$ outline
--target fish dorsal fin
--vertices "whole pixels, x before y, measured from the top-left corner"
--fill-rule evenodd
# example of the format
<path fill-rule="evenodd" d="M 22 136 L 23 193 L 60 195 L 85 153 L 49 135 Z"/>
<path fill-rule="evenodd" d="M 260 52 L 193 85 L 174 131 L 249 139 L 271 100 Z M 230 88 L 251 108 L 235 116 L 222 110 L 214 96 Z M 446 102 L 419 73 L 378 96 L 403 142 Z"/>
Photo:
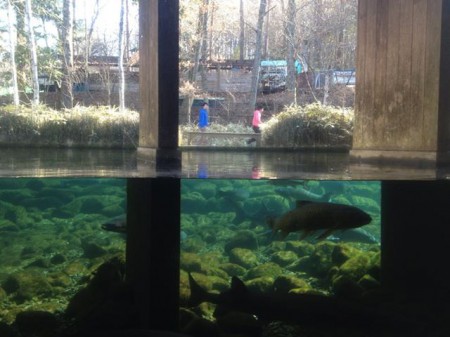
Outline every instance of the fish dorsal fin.
<path fill-rule="evenodd" d="M 242 280 L 235 276 L 233 276 L 231 282 L 231 290 L 236 293 L 240 293 L 242 294 L 247 292 L 248 291 L 246 286 L 245 285 Z"/>
<path fill-rule="evenodd" d="M 297 200 L 296 203 L 296 207 L 298 208 L 308 204 L 314 203 L 312 201 L 302 200 Z"/>

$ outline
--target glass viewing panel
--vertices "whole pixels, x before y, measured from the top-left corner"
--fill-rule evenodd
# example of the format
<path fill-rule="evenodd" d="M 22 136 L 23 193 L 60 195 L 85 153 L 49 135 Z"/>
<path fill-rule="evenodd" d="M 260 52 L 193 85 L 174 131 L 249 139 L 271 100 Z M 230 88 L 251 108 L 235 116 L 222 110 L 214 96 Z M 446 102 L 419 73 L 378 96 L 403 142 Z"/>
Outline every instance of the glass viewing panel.
<path fill-rule="evenodd" d="M 201 316 L 219 324 L 219 329 L 223 327 L 219 321 L 228 327 L 225 316 L 227 309 L 250 313 L 251 304 L 239 302 L 244 293 L 237 293 L 233 300 L 230 293 L 218 301 L 216 294 L 230 289 L 232 277 L 238 277 L 251 292 L 283 296 L 289 294 L 319 294 L 329 298 L 342 297 L 351 299 L 378 288 L 380 273 L 380 181 L 264 180 L 226 180 L 182 179 L 181 218 L 180 307 L 191 307 Z M 189 273 L 196 284 L 211 294 L 207 296 L 194 287 Z M 227 298 L 229 307 L 213 304 Z M 244 329 L 249 326 L 236 324 L 233 328 Z M 199 305 L 201 301 L 212 302 L 213 305 Z M 277 309 L 272 314 L 277 315 Z"/>

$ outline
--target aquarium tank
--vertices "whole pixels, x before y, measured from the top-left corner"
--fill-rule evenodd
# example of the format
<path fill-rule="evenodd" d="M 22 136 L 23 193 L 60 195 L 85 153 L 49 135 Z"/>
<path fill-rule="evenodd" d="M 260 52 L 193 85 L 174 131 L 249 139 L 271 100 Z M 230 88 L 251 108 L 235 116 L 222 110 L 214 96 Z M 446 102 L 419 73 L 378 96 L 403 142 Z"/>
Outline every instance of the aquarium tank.
<path fill-rule="evenodd" d="M 376 291 L 379 284 L 380 258 L 380 181 L 347 181 L 244 179 L 181 179 L 180 281 L 180 324 L 182 329 L 196 318 L 226 332 L 233 329 L 251 335 L 263 328 L 257 320 L 250 324 L 248 319 L 225 321 L 213 298 L 193 298 L 193 282 L 206 294 L 224 293 L 240 281 L 248 291 L 264 294 L 312 294 L 329 297 L 359 298 Z M 96 324 L 104 323 L 113 328 L 120 328 L 120 323 L 111 323 L 111 312 L 120 313 L 119 322 L 132 324 L 132 304 L 124 300 L 126 233 L 126 179 L 93 179 L 22 178 L 18 179 L 0 179 L 0 336 L 3 327 L 17 327 L 25 337 L 27 329 L 19 322 L 30 322 L 30 312 L 35 319 L 30 329 L 38 330 L 37 336 L 52 336 L 59 331 L 59 336 L 69 336 L 70 324 L 100 310 L 94 317 Z M 331 212 L 333 218 L 320 219 L 321 226 L 311 220 L 314 215 L 313 205 L 320 205 L 319 214 Z M 114 300 L 107 299 L 113 293 Z M 329 205 L 340 205 L 336 209 Z"/>

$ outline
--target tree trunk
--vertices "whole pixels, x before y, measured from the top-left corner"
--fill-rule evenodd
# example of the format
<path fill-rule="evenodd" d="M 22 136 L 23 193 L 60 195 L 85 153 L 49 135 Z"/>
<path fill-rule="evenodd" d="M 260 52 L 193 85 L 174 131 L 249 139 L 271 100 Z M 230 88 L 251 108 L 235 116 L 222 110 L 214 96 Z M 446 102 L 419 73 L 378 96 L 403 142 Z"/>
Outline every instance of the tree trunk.
<path fill-rule="evenodd" d="M 17 71 L 15 58 L 16 40 L 14 34 L 15 28 L 14 30 L 13 17 L 14 15 L 11 0 L 8 0 L 8 24 L 10 44 L 10 49 L 11 69 L 13 85 L 13 92 L 14 104 L 16 107 L 20 105 L 19 95 L 17 75 Z"/>
<path fill-rule="evenodd" d="M 26 14 L 28 30 L 28 38 L 29 48 L 31 55 L 31 62 L 32 80 L 33 94 L 32 105 L 34 106 L 39 104 L 39 89 L 38 70 L 38 66 L 36 46 L 33 26 L 32 25 L 32 15 L 31 0 L 26 0 Z"/>
<path fill-rule="evenodd" d="M 66 108 L 69 109 L 73 108 L 73 38 L 73 5 L 72 0 L 63 0 L 63 23 L 62 32 L 63 54 L 63 76 L 61 86 L 61 102 L 62 108 Z"/>
<path fill-rule="evenodd" d="M 198 17 L 199 19 L 197 29 L 197 35 L 198 39 L 194 47 L 194 63 L 193 67 L 190 72 L 189 81 L 195 83 L 200 66 L 201 59 L 203 50 L 203 45 L 206 41 L 207 23 L 207 12 L 208 8 L 209 0 L 203 0 L 201 5 L 200 5 Z"/>
<path fill-rule="evenodd" d="M 287 65 L 287 69 L 286 88 L 288 92 L 295 94 L 296 86 L 295 79 L 296 75 L 295 62 L 295 29 L 296 9 L 296 5 L 295 0 L 289 0 L 288 3 L 287 13 L 286 32 L 285 31 L 287 45 L 286 48 L 287 52 L 286 57 Z"/>
<path fill-rule="evenodd" d="M 123 112 L 125 109 L 125 75 L 123 63 L 124 53 L 124 30 L 125 4 L 125 0 L 121 0 L 120 20 L 119 25 L 119 63 L 118 61 L 120 77 L 119 98 L 119 111 Z"/>
<path fill-rule="evenodd" d="M 262 38 L 262 31 L 267 2 L 267 0 L 260 0 L 260 5 L 256 33 L 256 43 L 255 48 L 254 63 L 252 71 L 251 82 L 251 88 L 249 106 L 251 112 L 255 107 L 259 81 L 259 76 L 261 56 Z"/>
<path fill-rule="evenodd" d="M 270 9 L 266 14 L 265 30 L 264 39 L 264 46 L 262 56 L 265 59 L 270 59 L 269 47 L 269 43 L 270 21 Z M 266 0 L 267 4 L 266 5 L 267 8 L 270 8 L 271 2 L 271 0 Z"/>
<path fill-rule="evenodd" d="M 245 31 L 244 22 L 244 9 L 243 0 L 240 0 L 240 26 L 239 45 L 240 54 L 239 58 L 241 62 L 243 61 L 245 57 L 244 54 L 245 36 L 244 29 Z"/>
<path fill-rule="evenodd" d="M 201 36 L 202 41 L 201 46 L 201 60 L 202 60 L 200 68 L 201 80 L 201 86 L 204 91 L 208 90 L 207 89 L 207 76 L 206 72 L 207 54 L 207 46 L 208 24 L 209 1 L 209 0 L 203 0 L 203 5 L 204 9 L 201 18 L 201 22 L 202 27 Z"/>
<path fill-rule="evenodd" d="M 91 22 L 88 28 L 87 21 L 87 16 L 86 9 L 84 14 L 85 18 L 85 40 L 84 61 L 84 73 L 85 77 L 84 80 L 87 89 L 89 86 L 89 63 L 90 49 L 92 36 L 94 29 L 95 24 L 99 14 L 99 0 L 96 0 L 95 3 L 94 11 L 91 16 Z M 85 0 L 85 9 L 86 7 L 86 0 Z"/>

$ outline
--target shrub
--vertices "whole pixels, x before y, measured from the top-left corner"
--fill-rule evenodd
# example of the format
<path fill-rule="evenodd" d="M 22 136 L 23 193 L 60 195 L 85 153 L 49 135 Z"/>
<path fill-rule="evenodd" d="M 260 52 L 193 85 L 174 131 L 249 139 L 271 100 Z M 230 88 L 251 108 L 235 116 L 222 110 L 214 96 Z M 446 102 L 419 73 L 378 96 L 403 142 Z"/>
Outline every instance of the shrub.
<path fill-rule="evenodd" d="M 139 113 L 132 111 L 119 112 L 118 109 L 103 106 L 97 107 L 85 107 L 77 106 L 70 110 L 56 111 L 42 105 L 34 108 L 23 106 L 17 108 L 13 106 L 5 106 L 0 108 L 0 144 L 17 145 L 83 146 L 94 147 L 136 147 L 138 142 L 139 120 Z"/>
<path fill-rule="evenodd" d="M 272 118 L 263 125 L 263 143 L 268 146 L 283 147 L 324 146 L 351 146 L 352 141 L 353 121 L 353 110 L 332 107 L 314 103 L 304 107 L 296 105 L 292 105 L 287 107 L 280 113 Z"/>

